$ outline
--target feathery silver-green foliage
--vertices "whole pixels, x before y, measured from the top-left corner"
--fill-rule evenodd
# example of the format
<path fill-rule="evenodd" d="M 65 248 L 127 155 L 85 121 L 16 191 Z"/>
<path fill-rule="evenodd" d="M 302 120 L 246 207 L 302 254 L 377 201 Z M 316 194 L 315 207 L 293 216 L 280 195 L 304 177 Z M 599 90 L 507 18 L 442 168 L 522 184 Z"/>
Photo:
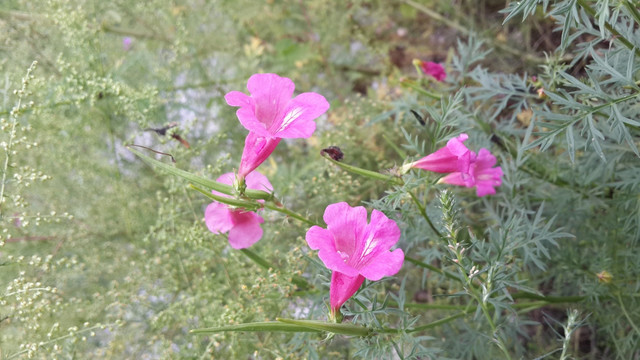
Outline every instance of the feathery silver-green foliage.
<path fill-rule="evenodd" d="M 468 29 L 460 24 L 481 24 L 479 15 L 457 10 L 482 7 L 474 2 L 417 1 L 185 1 L 5 0 L 0 7 L 0 153 L 0 358 L 311 358 L 416 359 L 581 358 L 630 359 L 640 356 L 640 269 L 640 13 L 634 0 L 523 0 L 507 5 L 505 22 L 517 38 L 520 26 L 555 26 L 559 40 L 547 54 L 525 54 L 501 42 L 490 30 Z M 264 238 L 250 249 L 271 266 L 262 267 L 229 246 L 225 235 L 210 234 L 201 220 L 208 200 L 180 179 L 146 166 L 125 148 L 130 143 L 172 154 L 177 167 L 213 179 L 238 167 L 245 132 L 222 97 L 229 90 L 244 90 L 247 78 L 255 72 L 273 72 L 294 79 L 297 91 L 317 91 L 333 105 L 312 139 L 284 141 L 260 169 L 274 185 L 275 194 L 285 207 L 318 222 L 327 204 L 344 201 L 376 208 L 397 221 L 403 233 L 399 245 L 408 257 L 398 276 L 365 284 L 342 309 L 347 321 L 370 328 L 372 336 L 358 337 L 309 333 L 242 333 L 190 334 L 192 329 L 287 318 L 325 320 L 328 315 L 330 273 L 303 239 L 308 225 L 277 212 L 262 210 Z M 348 173 L 320 157 L 319 150 L 334 144 L 344 151 L 347 164 L 396 176 L 401 165 L 429 154 L 463 131 L 471 136 L 466 145 L 473 149 L 489 148 L 506 174 L 496 195 L 478 198 L 473 190 L 438 184 L 438 175 L 413 169 L 398 182 L 383 182 Z M 406 45 L 406 56 L 420 57 L 430 46 L 421 44 L 438 35 L 433 20 L 456 32 L 440 56 L 449 72 L 446 83 L 434 83 L 388 59 Z M 293 284 L 302 275 L 309 288 Z M 499 64 L 523 62 L 505 70 Z M 155 130 L 176 123 L 162 135 Z"/>

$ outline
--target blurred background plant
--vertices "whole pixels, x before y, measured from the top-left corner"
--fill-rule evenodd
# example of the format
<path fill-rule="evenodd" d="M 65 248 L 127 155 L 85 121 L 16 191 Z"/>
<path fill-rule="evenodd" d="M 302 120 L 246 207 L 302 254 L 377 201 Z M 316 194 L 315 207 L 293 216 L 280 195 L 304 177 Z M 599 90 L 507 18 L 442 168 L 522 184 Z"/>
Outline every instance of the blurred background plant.
<path fill-rule="evenodd" d="M 568 0 L 555 2 L 530 0 L 508 3 L 501 1 L 178 1 L 4 0 L 0 5 L 1 132 L 0 267 L 0 357 L 5 358 L 477 358 L 549 358 L 632 359 L 640 356 L 639 303 L 640 171 L 638 156 L 640 100 L 640 14 L 634 1 Z M 208 336 L 189 334 L 190 329 L 268 320 L 278 317 L 326 319 L 329 274 L 303 241 L 307 225 L 265 210 L 265 236 L 251 249 L 274 265 L 266 270 L 228 246 L 225 236 L 209 234 L 202 220 L 206 199 L 177 178 L 151 170 L 123 146 L 134 143 L 172 154 L 177 166 L 212 179 L 237 167 L 245 133 L 222 96 L 229 90 L 244 90 L 247 78 L 255 72 L 273 72 L 293 79 L 299 92 L 316 90 L 333 104 L 312 139 L 283 142 L 260 170 L 269 177 L 280 200 L 289 208 L 319 221 L 326 205 L 340 201 L 368 204 L 399 220 L 404 233 L 400 245 L 411 258 L 396 278 L 365 286 L 343 310 L 351 321 L 373 327 L 392 327 L 404 330 L 365 338 L 325 337 L 316 334 L 224 333 Z M 497 156 L 506 176 L 496 195 L 478 199 L 471 190 L 436 185 L 434 176 L 416 170 L 404 176 L 404 186 L 386 184 L 345 172 L 319 156 L 320 150 L 334 144 L 345 152 L 344 163 L 390 174 L 407 159 L 427 155 L 459 132 L 468 132 L 472 148 L 488 147 Z M 442 84 L 416 72 L 412 59 L 443 63 L 449 76 Z M 292 276 L 304 275 L 315 289 L 296 293 Z"/>

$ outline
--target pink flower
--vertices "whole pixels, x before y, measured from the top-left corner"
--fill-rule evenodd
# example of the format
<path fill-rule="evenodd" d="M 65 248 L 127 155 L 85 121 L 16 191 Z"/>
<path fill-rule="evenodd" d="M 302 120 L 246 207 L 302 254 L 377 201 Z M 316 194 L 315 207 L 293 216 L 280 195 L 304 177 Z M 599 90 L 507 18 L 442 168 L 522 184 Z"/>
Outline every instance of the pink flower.
<path fill-rule="evenodd" d="M 502 182 L 503 171 L 500 166 L 493 168 L 496 163 L 496 158 L 489 150 L 482 148 L 479 152 L 475 161 L 470 165 L 468 174 L 464 174 L 460 172 L 454 172 L 445 176 L 439 182 L 471 188 L 475 186 L 476 190 L 477 196 L 481 197 L 487 195 L 496 193 L 495 187 L 500 186 Z"/>
<path fill-rule="evenodd" d="M 442 65 L 434 62 L 427 62 L 421 61 L 420 65 L 424 73 L 431 76 L 440 82 L 444 81 L 446 77 L 446 71 Z"/>
<path fill-rule="evenodd" d="M 291 99 L 296 85 L 289 79 L 268 73 L 266 74 L 255 74 L 250 77 L 247 84 L 250 96 L 238 91 L 231 91 L 225 95 L 225 99 L 229 105 L 240 107 L 236 114 L 241 124 L 251 132 L 247 137 L 238 176 L 242 178 L 259 166 L 274 150 L 281 138 L 309 138 L 316 129 L 315 119 L 325 113 L 329 109 L 329 104 L 323 96 L 314 92 L 303 93 Z"/>
<path fill-rule="evenodd" d="M 449 140 L 445 147 L 439 149 L 435 152 L 415 162 L 404 165 L 402 169 L 405 174 L 410 168 L 417 168 L 439 173 L 445 173 L 460 172 L 464 174 L 468 173 L 470 165 L 475 159 L 475 154 L 462 143 L 468 139 L 468 135 L 464 133 L 457 137 Z"/>
<path fill-rule="evenodd" d="M 127 51 L 131 49 L 133 40 L 132 39 L 131 37 L 124 37 L 122 40 L 122 46 L 124 51 Z"/>
<path fill-rule="evenodd" d="M 233 209 L 224 204 L 214 201 L 205 209 L 205 221 L 206 225 L 211 232 L 220 234 L 228 232 L 228 239 L 232 248 L 237 249 L 247 248 L 259 241 L 262 236 L 263 232 L 260 226 L 264 221 L 262 217 L 253 212 L 242 209 Z M 246 184 L 249 189 L 260 190 L 271 192 L 273 188 L 268 179 L 263 175 L 257 172 L 254 172 L 246 176 Z M 235 173 L 225 173 L 215 181 L 232 186 L 235 178 Z M 211 191 L 216 195 L 230 197 L 229 195 L 219 193 L 215 191 Z"/>
<path fill-rule="evenodd" d="M 306 240 L 311 249 L 319 250 L 318 254 L 325 266 L 333 271 L 330 288 L 330 295 L 331 311 L 333 315 L 339 312 L 340 307 L 358 290 L 365 278 L 376 281 L 386 276 L 395 275 L 400 269 L 404 260 L 404 252 L 400 249 L 389 251 L 392 246 L 396 244 L 400 236 L 400 231 L 396 223 L 377 210 L 372 211 L 370 223 L 367 223 L 367 210 L 363 207 L 352 207 L 344 202 L 329 205 L 326 209 L 323 217 L 327 225 L 327 230 L 315 225 L 306 232 Z"/>

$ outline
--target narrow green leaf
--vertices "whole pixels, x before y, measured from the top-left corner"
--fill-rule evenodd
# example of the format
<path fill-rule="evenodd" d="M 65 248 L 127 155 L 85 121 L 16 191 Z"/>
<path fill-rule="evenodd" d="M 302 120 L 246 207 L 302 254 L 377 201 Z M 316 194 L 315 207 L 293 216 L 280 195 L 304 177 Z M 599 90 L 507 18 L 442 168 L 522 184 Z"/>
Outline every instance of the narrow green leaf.
<path fill-rule="evenodd" d="M 238 199 L 225 197 L 214 194 L 198 187 L 190 183 L 191 188 L 201 193 L 207 197 L 215 201 L 236 207 L 240 207 L 245 209 L 249 211 L 254 211 L 262 207 L 262 205 L 254 201 L 249 201 Z"/>
<path fill-rule="evenodd" d="M 267 322 L 259 322 L 225 326 L 220 327 L 196 329 L 189 331 L 194 334 L 205 334 L 223 332 L 323 332 L 320 330 L 277 321 L 269 321 Z"/>
<path fill-rule="evenodd" d="M 372 330 L 361 326 L 350 324 L 342 324 L 325 322 L 313 320 L 298 320 L 290 319 L 276 318 L 277 321 L 288 324 L 295 325 L 313 330 L 329 332 L 339 334 L 357 336 L 368 336 L 372 334 Z"/>
<path fill-rule="evenodd" d="M 343 163 L 332 159 L 326 156 L 323 156 L 328 160 L 345 170 L 349 172 L 364 176 L 378 180 L 386 181 L 391 182 L 398 184 L 403 184 L 401 179 L 391 175 L 386 175 L 376 172 L 364 169 Z"/>
<path fill-rule="evenodd" d="M 149 165 L 156 167 L 194 183 L 204 186 L 209 189 L 214 190 L 229 195 L 234 195 L 234 190 L 232 186 L 213 181 L 174 167 L 145 155 L 138 151 L 128 147 L 129 150 Z M 273 195 L 263 191 L 257 190 L 251 190 L 247 189 L 244 194 L 246 197 L 253 199 L 258 199 L 269 200 L 273 199 Z"/>

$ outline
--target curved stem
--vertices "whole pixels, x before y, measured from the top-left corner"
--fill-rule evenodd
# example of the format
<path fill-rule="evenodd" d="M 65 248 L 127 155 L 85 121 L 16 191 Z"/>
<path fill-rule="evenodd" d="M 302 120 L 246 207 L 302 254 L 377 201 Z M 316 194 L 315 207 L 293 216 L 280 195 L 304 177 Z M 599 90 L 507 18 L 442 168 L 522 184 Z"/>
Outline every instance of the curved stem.
<path fill-rule="evenodd" d="M 266 202 L 263 204 L 265 208 L 276 211 L 280 212 L 288 216 L 296 219 L 310 225 L 314 226 L 315 225 L 320 226 L 322 225 L 318 223 L 307 218 L 300 214 L 294 212 L 282 206 L 278 206 L 270 202 Z"/>
<path fill-rule="evenodd" d="M 422 205 L 415 195 L 413 193 L 409 192 L 409 194 L 414 202 L 418 208 L 421 214 L 425 219 L 429 225 L 430 227 L 439 238 L 442 239 L 444 238 L 442 234 L 438 231 L 428 216 L 426 212 L 426 208 L 422 206 Z"/>
<path fill-rule="evenodd" d="M 609 22 L 605 22 L 604 25 L 606 29 L 614 35 L 614 39 L 616 39 L 629 49 L 635 52 L 636 56 L 640 56 L 640 49 L 636 48 L 633 43 L 632 43 L 613 27 Z M 596 11 L 584 0 L 577 0 L 577 3 L 591 16 L 595 18 L 597 15 Z"/>
<path fill-rule="evenodd" d="M 616 295 L 623 313 L 629 322 L 630 324 L 639 336 L 640 336 L 640 331 L 637 326 L 631 318 L 627 312 L 623 302 L 621 298 L 619 291 Z"/>
<path fill-rule="evenodd" d="M 455 275 L 447 271 L 441 269 L 413 258 L 405 255 L 405 260 L 406 260 L 420 267 L 422 267 L 437 273 L 445 276 L 451 279 L 460 282 L 462 280 Z"/>

